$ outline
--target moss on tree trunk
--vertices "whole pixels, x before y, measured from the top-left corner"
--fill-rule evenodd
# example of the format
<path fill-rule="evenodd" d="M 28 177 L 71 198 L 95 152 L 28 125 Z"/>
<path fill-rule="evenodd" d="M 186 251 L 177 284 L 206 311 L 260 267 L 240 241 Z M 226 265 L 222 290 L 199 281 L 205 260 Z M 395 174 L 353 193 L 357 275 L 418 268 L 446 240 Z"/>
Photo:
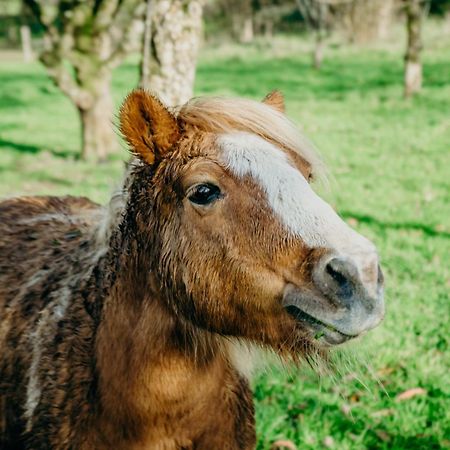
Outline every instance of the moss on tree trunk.
<path fill-rule="evenodd" d="M 157 93 L 166 104 L 171 105 L 183 104 L 192 97 L 198 50 L 201 38 L 202 22 L 203 0 L 170 0 L 164 2 L 152 1 L 151 5 L 152 13 L 151 23 L 147 22 L 146 26 L 151 29 L 151 40 L 147 39 L 145 43 L 151 47 L 150 57 L 143 58 L 141 70 L 141 85 Z"/>
<path fill-rule="evenodd" d="M 111 97 L 109 92 L 106 94 L 95 98 L 91 107 L 87 108 L 78 108 L 81 122 L 82 150 L 81 155 L 82 159 L 103 161 L 117 146 L 116 137 L 113 128 L 112 120 L 113 106 Z"/>

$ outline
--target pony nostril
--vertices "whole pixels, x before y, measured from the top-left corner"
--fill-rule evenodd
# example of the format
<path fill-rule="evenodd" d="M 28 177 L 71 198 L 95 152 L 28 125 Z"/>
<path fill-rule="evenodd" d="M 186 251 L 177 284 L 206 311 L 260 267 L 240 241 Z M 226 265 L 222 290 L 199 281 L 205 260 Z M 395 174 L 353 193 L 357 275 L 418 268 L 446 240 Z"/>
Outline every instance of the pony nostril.
<path fill-rule="evenodd" d="M 345 299 L 351 297 L 353 293 L 353 289 L 352 278 L 356 274 L 352 274 L 353 265 L 342 259 L 338 258 L 333 258 L 327 263 L 325 267 L 325 271 L 334 282 L 335 286 L 335 293 L 341 298 Z"/>
<path fill-rule="evenodd" d="M 344 275 L 343 275 L 338 271 L 334 269 L 331 263 L 328 263 L 326 267 L 326 270 L 329 275 L 340 285 L 344 284 L 347 281 Z"/>

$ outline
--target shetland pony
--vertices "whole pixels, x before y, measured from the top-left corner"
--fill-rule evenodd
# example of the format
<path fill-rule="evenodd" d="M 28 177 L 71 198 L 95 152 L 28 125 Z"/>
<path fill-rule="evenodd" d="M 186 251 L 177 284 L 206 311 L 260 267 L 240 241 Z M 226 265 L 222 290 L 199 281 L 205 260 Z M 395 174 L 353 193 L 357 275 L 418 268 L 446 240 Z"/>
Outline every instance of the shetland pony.
<path fill-rule="evenodd" d="M 315 194 L 309 183 L 321 169 L 319 160 L 291 122 L 285 117 L 282 95 L 273 92 L 262 103 L 243 99 L 202 98 L 192 100 L 176 111 L 170 111 L 159 100 L 141 89 L 128 95 L 120 111 L 120 128 L 134 155 L 121 189 L 105 208 L 83 197 L 20 197 L 0 202 L 0 449 L 77 449 L 152 449 L 245 450 L 255 448 L 253 401 L 247 377 L 248 353 L 239 350 L 251 346 L 267 348 L 284 358 L 296 360 L 325 352 L 327 347 L 345 342 L 376 326 L 384 316 L 382 277 L 375 245 L 348 227 L 325 201 Z"/>

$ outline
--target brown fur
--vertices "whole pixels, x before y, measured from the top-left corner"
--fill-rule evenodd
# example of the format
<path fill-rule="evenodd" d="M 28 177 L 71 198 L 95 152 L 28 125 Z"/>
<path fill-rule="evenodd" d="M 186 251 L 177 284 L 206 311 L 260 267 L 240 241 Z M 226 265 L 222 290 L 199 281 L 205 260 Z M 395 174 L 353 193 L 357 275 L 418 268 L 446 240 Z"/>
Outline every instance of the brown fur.
<path fill-rule="evenodd" d="M 308 249 L 301 241 L 288 237 L 266 204 L 263 193 L 252 180 L 239 181 L 217 162 L 214 127 L 188 122 L 186 109 L 175 119 L 158 101 L 139 90 L 128 97 L 121 111 L 122 132 L 143 163 L 136 163 L 125 183 L 127 194 L 116 218 L 108 218 L 111 229 L 105 234 L 99 233 L 108 211 L 86 199 L 38 197 L 7 200 L 0 204 L 0 414 L 0 449 L 215 449 L 226 450 L 253 449 L 255 444 L 253 404 L 247 380 L 238 372 L 226 347 L 230 336 L 295 357 L 319 352 L 299 323 L 284 311 L 280 301 L 286 281 L 302 285 L 311 284 L 311 270 L 321 251 Z M 213 211 L 192 206 L 186 196 L 190 187 L 206 176 L 228 192 L 228 200 Z M 30 407 L 30 387 L 37 378 L 40 390 L 34 409 Z M 308 177 L 311 162 L 297 154 L 299 169 Z"/>
<path fill-rule="evenodd" d="M 276 90 L 274 90 L 266 96 L 263 100 L 264 103 L 272 107 L 282 113 L 286 112 L 285 111 L 285 106 L 284 97 L 280 91 Z"/>
<path fill-rule="evenodd" d="M 137 89 L 129 94 L 124 102 L 120 112 L 121 131 L 124 136 L 136 154 L 149 164 L 153 164 L 156 158 L 164 156 L 176 142 L 180 136 L 175 117 L 167 110 L 157 98 L 150 95 L 143 90 Z"/>

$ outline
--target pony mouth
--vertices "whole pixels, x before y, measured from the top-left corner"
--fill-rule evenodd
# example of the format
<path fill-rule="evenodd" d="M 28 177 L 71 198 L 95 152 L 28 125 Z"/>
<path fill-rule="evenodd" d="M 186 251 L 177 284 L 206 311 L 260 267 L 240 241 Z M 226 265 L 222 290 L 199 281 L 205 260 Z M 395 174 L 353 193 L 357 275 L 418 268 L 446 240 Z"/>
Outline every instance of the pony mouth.
<path fill-rule="evenodd" d="M 330 345 L 339 345 L 353 338 L 357 337 L 357 335 L 350 335 L 343 333 L 331 325 L 327 324 L 308 314 L 293 304 L 285 306 L 285 309 L 295 320 L 303 325 L 313 336 L 314 340 Z"/>

